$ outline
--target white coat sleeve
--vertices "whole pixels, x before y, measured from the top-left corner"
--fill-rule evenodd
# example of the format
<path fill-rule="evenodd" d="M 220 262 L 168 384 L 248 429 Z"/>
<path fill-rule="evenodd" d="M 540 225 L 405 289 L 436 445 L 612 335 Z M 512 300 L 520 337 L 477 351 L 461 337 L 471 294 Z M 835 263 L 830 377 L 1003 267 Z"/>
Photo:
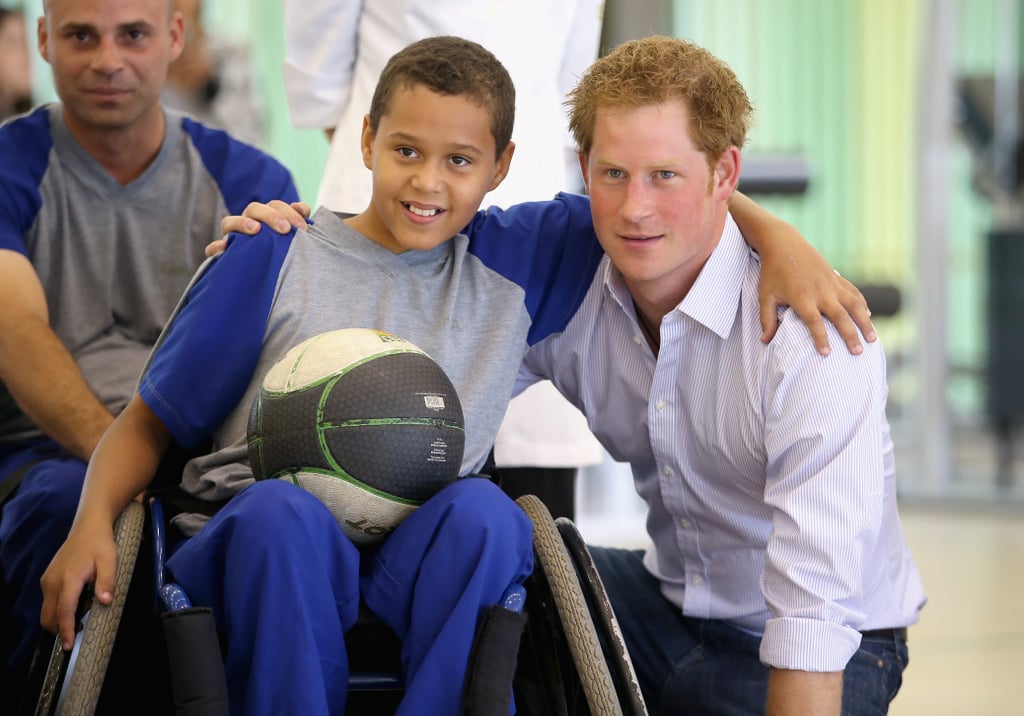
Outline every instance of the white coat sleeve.
<path fill-rule="evenodd" d="M 283 72 L 291 123 L 297 128 L 334 129 L 350 97 L 357 50 L 359 23 L 365 0 L 284 0 L 285 56 Z"/>

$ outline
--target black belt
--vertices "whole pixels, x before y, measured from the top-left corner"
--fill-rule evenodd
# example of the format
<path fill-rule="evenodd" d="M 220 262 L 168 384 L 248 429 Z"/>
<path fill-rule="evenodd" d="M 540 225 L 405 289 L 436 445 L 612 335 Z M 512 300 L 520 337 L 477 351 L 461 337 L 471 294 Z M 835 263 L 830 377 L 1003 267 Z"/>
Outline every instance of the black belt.
<path fill-rule="evenodd" d="M 863 631 L 861 632 L 862 636 L 881 637 L 887 637 L 892 636 L 903 641 L 908 641 L 908 630 L 905 626 L 899 628 L 878 629 Z"/>

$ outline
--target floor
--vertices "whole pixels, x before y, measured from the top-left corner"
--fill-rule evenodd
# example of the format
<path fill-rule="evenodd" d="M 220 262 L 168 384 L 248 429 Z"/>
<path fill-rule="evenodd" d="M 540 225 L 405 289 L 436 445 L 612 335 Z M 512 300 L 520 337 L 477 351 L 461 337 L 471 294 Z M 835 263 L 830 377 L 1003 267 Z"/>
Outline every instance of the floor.
<path fill-rule="evenodd" d="M 910 632 L 910 662 L 902 688 L 889 711 L 894 716 L 956 715 L 997 716 L 1024 714 L 1024 702 L 1018 690 L 1024 670 L 1024 514 L 1012 514 L 913 507 L 902 510 L 905 531 L 930 599 L 919 622 Z"/>
<path fill-rule="evenodd" d="M 1024 675 L 1024 510 L 992 507 L 988 509 L 943 507 L 922 504 L 902 505 L 905 532 L 929 596 L 921 621 L 910 630 L 910 665 L 904 675 L 904 685 L 891 707 L 892 716 L 1007 716 L 1024 713 L 1024 699 L 1017 690 Z M 578 483 L 578 525 L 585 538 L 592 543 L 643 547 L 643 506 L 633 491 L 628 473 L 609 474 L 608 465 L 591 477 L 585 472 Z"/>

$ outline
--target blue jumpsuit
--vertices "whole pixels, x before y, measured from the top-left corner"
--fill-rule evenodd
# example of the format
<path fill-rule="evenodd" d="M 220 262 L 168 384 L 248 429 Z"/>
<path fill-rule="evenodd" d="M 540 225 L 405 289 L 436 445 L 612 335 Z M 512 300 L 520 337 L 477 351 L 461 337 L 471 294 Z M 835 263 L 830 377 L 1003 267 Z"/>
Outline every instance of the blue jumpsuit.
<path fill-rule="evenodd" d="M 219 222 L 228 213 L 241 213 L 251 201 L 297 200 L 297 192 L 286 168 L 263 152 L 169 110 L 163 147 L 143 175 L 123 187 L 78 145 L 64 126 L 60 104 L 44 106 L 0 127 L 0 247 L 29 257 L 44 289 L 52 328 L 67 347 L 90 387 L 114 415 L 121 410 L 134 391 L 145 359 L 204 254 L 205 245 L 219 234 Z M 34 463 L 0 513 L 0 574 L 3 584 L 0 611 L 0 660 L 5 694 L 18 693 L 38 637 L 42 596 L 38 581 L 70 529 L 87 466 L 39 432 L 0 383 L 0 481 L 25 463 Z"/>

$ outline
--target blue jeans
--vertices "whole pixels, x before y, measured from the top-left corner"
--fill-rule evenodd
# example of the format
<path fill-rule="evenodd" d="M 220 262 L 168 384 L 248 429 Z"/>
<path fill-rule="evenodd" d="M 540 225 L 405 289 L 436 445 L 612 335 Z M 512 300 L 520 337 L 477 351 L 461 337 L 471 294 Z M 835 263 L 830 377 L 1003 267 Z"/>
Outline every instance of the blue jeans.
<path fill-rule="evenodd" d="M 590 549 L 619 622 L 651 716 L 685 713 L 730 716 L 765 714 L 769 670 L 759 659 L 760 638 L 722 621 L 686 617 L 661 594 L 657 580 L 642 565 L 643 552 L 594 547 Z M 908 662 L 907 642 L 893 631 L 884 635 L 866 635 L 844 671 L 842 716 L 866 716 L 886 713 L 902 682 L 902 673 Z"/>

